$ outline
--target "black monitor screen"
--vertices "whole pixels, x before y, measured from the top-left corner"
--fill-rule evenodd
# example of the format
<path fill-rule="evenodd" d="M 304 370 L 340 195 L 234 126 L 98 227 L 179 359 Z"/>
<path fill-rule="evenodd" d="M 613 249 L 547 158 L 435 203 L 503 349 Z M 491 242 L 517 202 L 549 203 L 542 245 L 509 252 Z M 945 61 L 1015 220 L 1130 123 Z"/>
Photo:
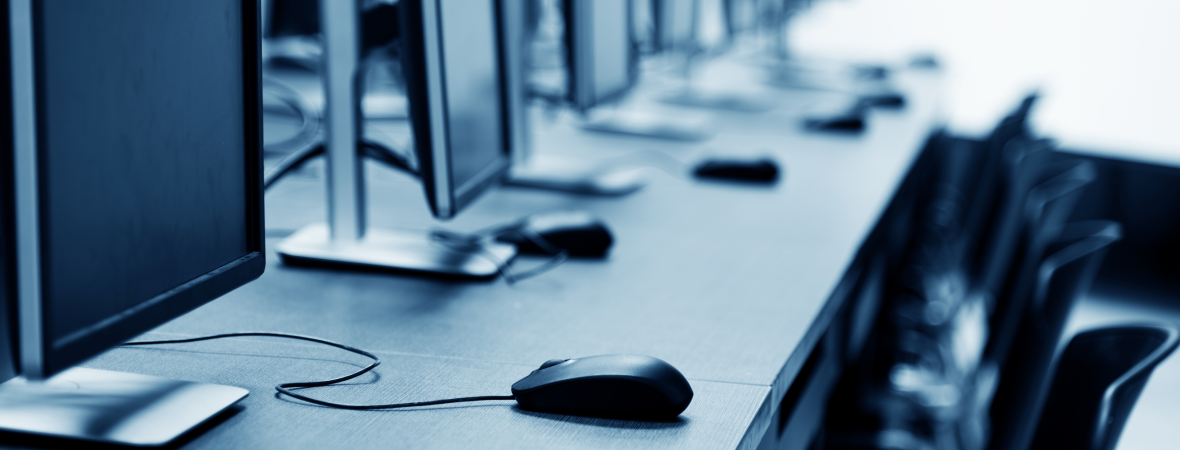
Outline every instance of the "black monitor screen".
<path fill-rule="evenodd" d="M 75 1 L 43 0 L 34 10 L 38 138 L 40 159 L 42 301 L 47 352 L 81 343 L 151 302 L 164 299 L 182 287 L 251 253 L 253 193 L 252 158 L 255 113 L 247 113 L 248 95 L 256 95 L 246 61 L 257 54 L 242 42 L 256 42 L 256 36 L 244 36 L 243 19 L 253 23 L 239 0 L 144 1 L 132 0 Z M 77 354 L 51 363 L 51 371 L 90 355 Z M 160 323 L 138 323 L 141 332 Z M 178 315 L 187 309 L 173 307 L 172 314 Z"/>
<path fill-rule="evenodd" d="M 288 36 L 311 36 L 319 33 L 318 0 L 270 0 L 266 33 L 266 37 L 273 38 Z"/>
<path fill-rule="evenodd" d="M 758 0 L 725 0 L 725 14 L 727 29 L 728 33 L 732 36 L 754 29 L 757 24 L 758 16 Z"/>
<path fill-rule="evenodd" d="M 593 47 L 594 67 L 597 97 L 603 98 L 629 87 L 631 83 L 631 60 L 632 46 L 629 22 L 630 4 L 625 0 L 594 0 L 592 21 L 594 29 Z"/>
<path fill-rule="evenodd" d="M 433 215 L 446 219 L 454 216 L 500 178 L 507 169 L 509 157 L 503 77 L 498 34 L 498 9 L 496 0 L 407 0 L 399 3 L 402 23 L 401 42 L 415 149 L 419 160 L 419 171 Z"/>
<path fill-rule="evenodd" d="M 12 109 L 8 107 L 0 107 L 0 329 L 0 370 L 0 381 L 7 380 L 17 375 L 16 346 L 17 342 L 15 316 L 16 307 L 15 264 L 15 242 L 14 219 L 15 215 L 14 188 L 13 165 L 12 138 Z M 10 60 L 10 45 L 8 27 L 0 25 L 0 68 L 0 95 L 0 105 L 12 105 L 11 77 L 6 62 Z M 8 8 L 0 8 L 0 24 L 8 24 L 9 20 Z"/>
<path fill-rule="evenodd" d="M 691 50 L 692 44 L 695 37 L 698 1 L 694 0 L 655 0 L 655 7 L 657 43 L 660 51 L 685 50 Z"/>
<path fill-rule="evenodd" d="M 570 66 L 570 99 L 579 109 L 587 109 L 616 98 L 628 91 L 635 81 L 636 69 L 635 52 L 631 24 L 631 4 L 629 0 L 566 0 L 564 4 L 567 28 L 566 35 Z"/>
<path fill-rule="evenodd" d="M 504 135 L 500 73 L 495 25 L 495 11 L 490 0 L 445 0 L 438 3 L 441 20 L 442 56 L 448 135 L 451 158 L 452 183 L 459 195 L 472 187 L 470 182 L 478 182 L 480 172 L 504 158 Z"/>

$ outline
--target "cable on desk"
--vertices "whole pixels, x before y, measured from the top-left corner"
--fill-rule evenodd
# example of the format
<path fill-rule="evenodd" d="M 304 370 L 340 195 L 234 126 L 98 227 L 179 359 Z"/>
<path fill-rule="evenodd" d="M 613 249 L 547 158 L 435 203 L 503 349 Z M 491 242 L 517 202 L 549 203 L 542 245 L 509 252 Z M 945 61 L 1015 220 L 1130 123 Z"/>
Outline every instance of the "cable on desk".
<path fill-rule="evenodd" d="M 264 190 L 268 189 L 275 183 L 290 172 L 298 168 L 311 159 L 324 153 L 325 148 L 322 142 L 312 142 L 298 149 L 284 158 L 274 167 L 264 175 L 263 186 Z"/>
<path fill-rule="evenodd" d="M 299 130 L 295 136 L 279 142 L 264 146 L 264 152 L 281 152 L 288 148 L 305 146 L 313 142 L 319 130 L 320 114 L 309 105 L 306 99 L 299 91 L 284 83 L 271 77 L 263 76 L 263 92 L 276 98 L 299 115 L 301 122 Z"/>
<path fill-rule="evenodd" d="M 284 333 L 264 332 L 239 332 L 180 339 L 128 342 L 122 346 L 142 346 L 189 343 L 217 339 L 237 337 L 273 337 L 308 341 L 338 348 L 370 358 L 373 362 L 369 365 L 353 373 L 329 380 L 319 381 L 282 383 L 274 387 L 280 393 L 306 402 L 337 409 L 364 410 L 389 409 L 427 406 L 450 403 L 501 400 L 514 400 L 515 396 L 484 396 L 444 399 L 428 401 L 390 404 L 360 405 L 342 404 L 317 399 L 293 392 L 292 390 L 327 386 L 354 379 L 376 368 L 381 362 L 376 355 L 361 349 L 315 337 Z"/>
<path fill-rule="evenodd" d="M 264 190 L 268 189 L 280 179 L 312 159 L 325 153 L 325 145 L 321 142 L 317 141 L 309 143 L 293 152 L 284 158 L 265 174 L 263 184 Z M 365 140 L 358 143 L 358 152 L 362 155 L 376 160 L 404 173 L 417 177 L 419 173 L 413 168 L 409 159 L 395 151 L 381 144 L 371 141 Z"/>
<path fill-rule="evenodd" d="M 415 177 L 420 177 L 416 164 L 410 157 L 402 154 L 389 147 L 372 140 L 364 139 L 358 145 L 360 146 L 359 150 L 363 156 L 379 161 L 394 169 Z"/>
<path fill-rule="evenodd" d="M 518 222 L 511 225 L 494 227 L 470 233 L 460 233 L 443 230 L 431 230 L 430 235 L 431 240 L 460 251 L 479 251 L 480 255 L 489 260 L 496 265 L 498 271 L 510 285 L 544 273 L 565 262 L 569 257 L 569 253 L 566 249 L 558 248 L 531 229 L 526 224 Z M 549 259 L 533 267 L 521 272 L 512 271 L 508 262 L 499 260 L 494 254 L 485 251 L 481 241 L 494 238 L 508 231 L 516 231 L 550 255 Z"/>

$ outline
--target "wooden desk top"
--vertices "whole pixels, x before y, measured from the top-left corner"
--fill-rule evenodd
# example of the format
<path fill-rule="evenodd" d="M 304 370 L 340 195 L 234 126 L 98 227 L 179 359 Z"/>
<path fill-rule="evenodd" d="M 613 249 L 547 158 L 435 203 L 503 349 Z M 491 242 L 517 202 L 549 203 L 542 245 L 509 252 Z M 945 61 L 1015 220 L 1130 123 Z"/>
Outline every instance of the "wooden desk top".
<path fill-rule="evenodd" d="M 804 133 L 798 125 L 800 115 L 816 105 L 841 99 L 836 93 L 760 88 L 756 65 L 728 60 L 704 75 L 705 84 L 753 88 L 784 106 L 767 113 L 710 112 L 719 134 L 705 142 L 687 143 L 584 132 L 572 127 L 569 115 L 537 120 L 536 147 L 539 154 L 595 159 L 655 151 L 688 162 L 705 154 L 765 153 L 779 160 L 785 177 L 774 187 L 696 181 L 682 174 L 657 173 L 649 187 L 619 199 L 504 187 L 490 192 L 452 222 L 439 225 L 431 219 L 417 181 L 373 164 L 368 165 L 370 223 L 378 227 L 426 229 L 435 225 L 466 232 L 541 212 L 581 208 L 604 218 L 617 240 L 607 260 L 572 260 L 546 274 L 510 286 L 503 281 L 455 282 L 407 275 L 285 266 L 271 250 L 266 273 L 258 280 L 164 326 L 144 337 L 191 336 L 235 331 L 262 330 L 314 335 L 376 352 L 386 362 L 372 374 L 346 386 L 318 389 L 315 394 L 334 401 L 361 403 L 416 401 L 460 396 L 509 394 L 509 386 L 548 359 L 619 353 L 648 354 L 668 361 L 688 377 L 697 396 L 677 423 L 644 423 L 540 414 L 519 410 L 511 401 L 448 405 L 408 410 L 358 412 L 327 409 L 275 397 L 273 387 L 278 382 L 321 379 L 353 371 L 365 361 L 340 351 L 276 339 L 250 338 L 163 348 L 115 349 L 86 366 L 239 386 L 252 391 L 238 413 L 186 440 L 187 448 L 756 448 L 777 407 L 837 308 L 828 300 L 936 123 L 936 75 L 907 73 L 901 81 L 911 101 L 904 111 L 874 113 L 864 136 L 845 137 Z M 324 188 L 318 162 L 276 185 L 266 196 L 268 248 L 301 226 L 325 219 Z M 672 114 L 697 111 L 655 105 L 645 85 L 631 105 Z M 405 123 L 374 124 L 386 138 L 397 140 Z M 521 266 L 542 261 L 525 257 Z"/>

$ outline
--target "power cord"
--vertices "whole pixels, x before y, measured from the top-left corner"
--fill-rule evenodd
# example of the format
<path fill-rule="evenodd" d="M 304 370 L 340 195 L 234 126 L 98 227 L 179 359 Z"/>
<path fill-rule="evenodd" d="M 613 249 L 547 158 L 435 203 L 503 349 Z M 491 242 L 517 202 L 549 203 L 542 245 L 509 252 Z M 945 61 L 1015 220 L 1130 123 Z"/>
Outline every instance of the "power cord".
<path fill-rule="evenodd" d="M 264 152 L 280 152 L 293 147 L 302 147 L 312 143 L 319 130 L 319 113 L 307 101 L 301 93 L 289 85 L 269 76 L 264 76 L 262 81 L 264 93 L 270 95 L 284 104 L 298 115 L 301 121 L 299 130 L 294 136 L 279 142 L 264 146 Z"/>
<path fill-rule="evenodd" d="M 263 185 L 264 190 L 268 189 L 283 177 L 312 159 L 325 154 L 325 147 L 322 142 L 316 141 L 304 145 L 283 159 L 264 175 Z M 358 154 L 383 163 L 390 167 L 412 176 L 419 177 L 418 173 L 409 159 L 390 148 L 376 142 L 368 140 L 364 140 L 358 143 Z"/>
<path fill-rule="evenodd" d="M 509 285 L 525 280 L 549 271 L 568 260 L 569 254 L 568 250 L 556 246 L 530 228 L 524 220 L 507 226 L 498 226 L 470 233 L 460 233 L 443 230 L 432 230 L 430 236 L 432 240 L 457 250 L 465 251 L 480 250 L 481 255 L 490 260 L 497 266 L 497 270 Z M 483 251 L 482 241 L 500 236 L 508 232 L 517 232 L 549 254 L 550 258 L 538 265 L 521 272 L 512 271 L 508 262 L 501 261 L 489 252 Z"/>
<path fill-rule="evenodd" d="M 189 343 L 217 339 L 237 337 L 273 337 L 308 341 L 338 348 L 372 359 L 371 364 L 353 373 L 329 380 L 319 381 L 283 383 L 275 386 L 277 392 L 310 403 L 333 408 L 355 410 L 370 410 L 415 407 L 464 402 L 503 400 L 514 400 L 516 396 L 484 396 L 444 399 L 420 402 L 367 405 L 356 405 L 336 403 L 317 399 L 293 392 L 300 389 L 329 386 L 353 379 L 369 372 L 381 364 L 377 356 L 364 350 L 319 338 L 294 334 L 265 332 L 238 332 L 182 339 L 129 342 L 122 345 L 126 347 Z"/>

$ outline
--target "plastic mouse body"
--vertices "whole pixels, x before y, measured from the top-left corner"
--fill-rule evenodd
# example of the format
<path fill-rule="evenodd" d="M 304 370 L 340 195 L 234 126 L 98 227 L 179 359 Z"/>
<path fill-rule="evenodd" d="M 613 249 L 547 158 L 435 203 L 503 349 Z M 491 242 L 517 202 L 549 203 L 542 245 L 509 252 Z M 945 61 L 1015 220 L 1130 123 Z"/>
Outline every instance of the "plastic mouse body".
<path fill-rule="evenodd" d="M 570 256 L 591 257 L 604 257 L 613 242 L 612 234 L 603 222 L 588 213 L 577 211 L 535 215 L 527 218 L 516 227 L 508 230 L 496 237 L 498 241 L 515 244 L 521 253 L 532 254 L 550 254 L 525 234 L 529 232 L 534 233 L 555 247 L 568 251 Z"/>
<path fill-rule="evenodd" d="M 870 107 L 890 109 L 900 109 L 905 107 L 906 103 L 905 96 L 900 93 L 894 92 L 882 92 L 878 93 L 863 95 L 857 100 L 860 107 Z"/>
<path fill-rule="evenodd" d="M 670 364 L 653 357 L 638 355 L 603 355 L 563 360 L 550 360 L 512 386 L 512 392 L 520 406 L 527 410 L 549 413 L 626 419 L 653 420 L 671 420 L 685 410 L 693 397 L 692 389 L 683 375 Z"/>
<path fill-rule="evenodd" d="M 765 183 L 774 183 L 779 177 L 779 169 L 775 161 L 768 158 L 761 158 L 757 159 L 708 159 L 695 166 L 694 173 L 697 177 L 741 181 Z"/>
<path fill-rule="evenodd" d="M 806 128 L 815 131 L 845 133 L 858 133 L 863 132 L 866 127 L 866 119 L 863 111 L 858 109 L 847 113 L 838 114 L 830 117 L 824 117 L 812 118 L 805 120 L 804 124 Z"/>

